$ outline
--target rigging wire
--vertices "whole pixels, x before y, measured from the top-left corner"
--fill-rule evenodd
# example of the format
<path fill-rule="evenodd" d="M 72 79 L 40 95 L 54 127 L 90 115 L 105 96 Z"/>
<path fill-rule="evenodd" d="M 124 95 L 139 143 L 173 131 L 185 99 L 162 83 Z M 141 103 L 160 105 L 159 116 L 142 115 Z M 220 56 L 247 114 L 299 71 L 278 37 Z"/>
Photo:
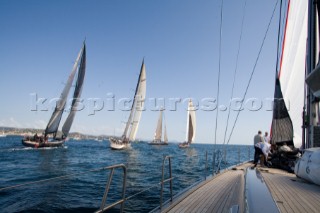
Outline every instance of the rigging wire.
<path fill-rule="evenodd" d="M 278 0 L 275 5 L 273 11 L 272 15 L 268 24 L 267 29 L 263 38 L 258 54 L 249 79 L 244 95 L 242 99 L 240 109 L 242 108 L 243 104 L 247 94 L 249 87 L 251 83 L 251 81 L 255 72 L 256 67 L 258 62 L 259 61 L 262 50 L 263 49 L 266 38 L 267 35 L 270 28 L 271 23 L 273 19 L 277 6 L 279 2 L 279 0 Z M 228 139 L 227 144 L 229 144 L 231 137 L 233 133 L 234 129 L 239 117 L 241 110 L 238 110 L 238 112 L 232 128 Z"/>
<path fill-rule="evenodd" d="M 220 19 L 220 29 L 219 46 L 219 62 L 218 75 L 217 92 L 217 108 L 215 124 L 215 129 L 214 146 L 214 153 L 215 151 L 216 147 L 217 131 L 218 119 L 219 109 L 218 111 L 219 103 L 220 82 L 221 64 L 221 46 L 222 34 L 222 30 L 223 12 L 223 3 L 224 1 L 222 0 L 221 2 Z"/>
<path fill-rule="evenodd" d="M 225 130 L 224 135 L 224 139 L 223 144 L 225 144 L 226 140 L 226 136 L 228 128 L 229 121 L 231 108 L 231 100 L 233 96 L 235 83 L 236 79 L 236 76 L 238 68 L 238 63 L 240 52 L 242 37 L 243 31 L 244 17 L 245 19 L 246 6 L 247 0 L 245 0 L 243 8 L 243 13 L 241 27 L 240 36 L 238 44 L 238 49 L 236 58 L 236 62 L 235 66 L 234 75 L 233 81 L 231 95 L 228 110 L 227 121 Z"/>
<path fill-rule="evenodd" d="M 279 64 L 279 59 L 280 49 L 279 51 L 280 47 L 280 35 L 281 23 L 282 11 L 281 6 L 282 8 L 282 0 L 280 0 L 280 15 L 279 20 L 278 33 L 278 37 L 277 50 L 277 54 L 276 69 L 276 77 L 277 75 L 278 69 L 280 69 Z"/>

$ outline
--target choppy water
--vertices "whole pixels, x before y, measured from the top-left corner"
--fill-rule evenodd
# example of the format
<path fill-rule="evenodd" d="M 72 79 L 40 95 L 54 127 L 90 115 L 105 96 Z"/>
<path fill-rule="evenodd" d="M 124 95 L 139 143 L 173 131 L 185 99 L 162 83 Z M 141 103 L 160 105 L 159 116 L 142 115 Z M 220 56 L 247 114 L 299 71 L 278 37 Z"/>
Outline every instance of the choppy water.
<path fill-rule="evenodd" d="M 175 194 L 197 182 L 204 179 L 205 174 L 205 154 L 208 150 L 208 165 L 210 170 L 208 174 L 212 174 L 213 145 L 201 144 L 192 144 L 191 148 L 181 149 L 174 143 L 167 146 L 152 146 L 143 142 L 131 144 L 133 149 L 116 151 L 110 149 L 108 141 L 99 142 L 94 140 L 70 141 L 66 142 L 66 146 L 60 148 L 38 149 L 26 148 L 21 143 L 21 137 L 12 136 L 0 139 L 0 188 L 76 173 L 83 173 L 61 180 L 47 181 L 0 191 L 0 206 L 1 212 L 93 212 L 99 209 L 110 170 L 102 170 L 90 172 L 91 170 L 122 163 L 126 165 L 128 170 L 126 197 L 130 197 L 125 204 L 125 212 L 148 212 L 158 206 L 160 202 L 160 185 L 163 156 L 167 155 L 172 156 L 173 192 Z M 227 145 L 226 164 L 221 164 L 224 168 L 239 163 L 239 149 L 240 151 L 240 161 L 248 161 L 248 146 Z M 115 170 L 115 175 L 108 195 L 107 204 L 115 201 L 121 197 L 122 177 L 122 170 Z M 165 184 L 164 200 L 169 199 L 169 184 Z M 119 207 L 115 207 L 112 212 L 118 212 Z M 165 171 L 168 178 L 168 166 Z M 252 159 L 253 152 L 251 148 L 250 154 Z M 223 148 L 219 145 L 216 149 Z"/>

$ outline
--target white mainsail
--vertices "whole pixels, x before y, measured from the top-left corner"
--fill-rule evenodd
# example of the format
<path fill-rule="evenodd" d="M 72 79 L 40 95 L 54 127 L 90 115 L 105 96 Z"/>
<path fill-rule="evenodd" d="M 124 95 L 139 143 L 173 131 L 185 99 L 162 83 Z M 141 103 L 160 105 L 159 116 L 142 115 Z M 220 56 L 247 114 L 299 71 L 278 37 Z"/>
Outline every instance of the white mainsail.
<path fill-rule="evenodd" d="M 194 141 L 196 130 L 196 124 L 195 109 L 191 100 L 190 98 L 188 105 L 187 122 L 186 140 L 186 142 L 191 143 Z"/>
<path fill-rule="evenodd" d="M 65 108 L 68 95 L 74 79 L 76 72 L 77 74 L 80 59 L 83 54 L 83 51 L 85 47 L 85 43 L 84 45 L 81 49 L 74 64 L 73 68 L 70 75 L 69 76 L 66 84 L 57 103 L 54 111 L 49 121 L 45 131 L 45 135 L 52 133 L 56 134 L 61 120 L 61 118 Z M 71 123 L 70 124 L 66 124 L 71 126 L 72 121 L 66 121 Z M 80 95 L 81 93 L 81 87 L 80 89 Z"/>
<path fill-rule="evenodd" d="M 131 111 L 123 136 L 125 136 L 130 141 L 131 141 L 135 140 L 142 112 L 144 109 L 144 105 L 146 93 L 146 72 L 144 62 L 143 60 L 141 68 L 138 82 Z"/>
<path fill-rule="evenodd" d="M 289 114 L 293 123 L 294 135 L 294 139 L 293 137 L 295 147 L 300 147 L 302 143 L 302 115 L 304 103 L 304 86 L 306 59 L 305 55 L 306 53 L 307 29 L 308 13 L 308 1 L 295 0 L 291 0 L 287 14 L 287 20 L 283 45 L 283 50 L 280 63 L 280 67 L 279 78 L 284 99 L 286 102 Z"/>
<path fill-rule="evenodd" d="M 154 139 L 154 141 L 161 141 L 162 135 L 162 120 L 163 114 L 162 109 L 159 114 L 159 116 L 156 129 Z"/>

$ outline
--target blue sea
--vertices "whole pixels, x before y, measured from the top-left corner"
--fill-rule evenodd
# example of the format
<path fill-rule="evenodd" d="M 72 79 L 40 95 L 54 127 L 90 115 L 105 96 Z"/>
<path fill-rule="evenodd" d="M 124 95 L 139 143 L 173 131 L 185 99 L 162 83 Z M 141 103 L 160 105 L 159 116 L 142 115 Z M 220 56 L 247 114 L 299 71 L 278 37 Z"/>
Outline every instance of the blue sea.
<path fill-rule="evenodd" d="M 167 146 L 152 146 L 145 142 L 132 143 L 132 149 L 116 151 L 110 149 L 108 140 L 100 142 L 93 140 L 83 140 L 79 141 L 71 140 L 67 141 L 64 147 L 56 148 L 46 148 L 36 149 L 24 147 L 21 143 L 22 136 L 8 136 L 0 139 L 0 208 L 2 213 L 11 212 L 93 212 L 99 209 L 110 172 L 101 168 L 117 164 L 125 164 L 127 168 L 127 179 L 126 198 L 124 212 L 148 212 L 160 205 L 160 184 L 162 172 L 163 156 L 171 156 L 174 195 L 200 181 L 204 180 L 205 176 L 213 173 L 213 154 L 214 146 L 207 144 L 192 144 L 190 148 L 180 149 L 176 143 L 171 143 Z M 221 166 L 225 168 L 248 160 L 254 156 L 252 146 L 232 145 L 223 146 L 217 145 L 215 150 L 221 150 L 223 162 Z M 115 202 L 121 198 L 123 170 L 116 168 L 108 195 L 106 205 Z M 164 201 L 170 199 L 169 188 L 169 181 L 164 186 Z M 168 161 L 165 161 L 165 178 L 169 177 Z M 109 212 L 119 212 L 120 207 L 116 206 Z M 208 170 L 206 173 L 206 151 L 208 156 Z M 64 176 L 64 178 L 51 179 Z"/>

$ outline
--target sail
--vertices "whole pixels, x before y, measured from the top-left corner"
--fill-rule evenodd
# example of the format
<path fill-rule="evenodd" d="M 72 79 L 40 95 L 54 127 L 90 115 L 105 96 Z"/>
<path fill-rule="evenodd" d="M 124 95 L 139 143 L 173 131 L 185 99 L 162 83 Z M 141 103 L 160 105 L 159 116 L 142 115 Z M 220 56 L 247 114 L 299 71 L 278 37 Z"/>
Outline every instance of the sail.
<path fill-rule="evenodd" d="M 189 100 L 188 109 L 187 127 L 186 140 L 187 142 L 191 143 L 193 142 L 195 137 L 196 123 L 195 110 L 192 102 L 191 99 Z"/>
<path fill-rule="evenodd" d="M 67 137 L 68 135 L 76 113 L 77 112 L 77 108 L 82 91 L 85 74 L 86 66 L 86 49 L 85 44 L 84 44 L 82 52 L 82 55 L 78 72 L 78 78 L 77 76 L 76 86 L 74 92 L 73 99 L 71 107 L 70 112 L 62 128 L 62 130 L 64 137 Z"/>
<path fill-rule="evenodd" d="M 293 145 L 293 125 L 286 106 L 283 97 L 279 80 L 280 79 L 276 78 L 276 84 L 274 98 L 273 112 L 273 116 L 271 132 L 272 133 L 271 142 L 272 144 L 281 143 L 287 143 L 287 145 Z"/>
<path fill-rule="evenodd" d="M 167 135 L 166 124 L 164 127 L 164 142 L 167 143 L 168 143 L 168 139 Z"/>
<path fill-rule="evenodd" d="M 135 139 L 138 128 L 140 120 L 141 114 L 143 110 L 145 100 L 146 90 L 146 72 L 145 68 L 144 61 L 142 63 L 138 81 L 136 88 L 134 99 L 131 110 L 129 118 L 127 123 L 122 138 L 126 138 L 130 141 L 136 140 Z"/>
<path fill-rule="evenodd" d="M 156 130 L 155 132 L 154 141 L 160 141 L 162 136 L 162 111 L 160 111 L 159 117 Z"/>
<path fill-rule="evenodd" d="M 304 88 L 306 52 L 307 30 L 308 1 L 292 0 L 289 3 L 287 13 L 287 19 L 284 38 L 282 48 L 279 77 L 284 100 L 289 103 L 287 108 L 292 121 L 294 136 L 293 138 L 295 147 L 300 147 L 302 143 L 302 115 L 304 103 Z"/>
<path fill-rule="evenodd" d="M 72 85 L 73 80 L 75 75 L 76 74 L 79 61 L 82 54 L 82 49 L 81 49 L 75 62 L 73 68 L 65 86 L 62 92 L 58 101 L 57 101 L 55 109 L 49 121 L 45 131 L 45 135 L 52 133 L 56 134 L 56 133 L 58 130 L 59 124 L 64 110 L 69 92 Z"/>
<path fill-rule="evenodd" d="M 168 140 L 166 126 L 166 122 L 164 119 L 164 142 L 167 143 L 168 143 Z"/>

